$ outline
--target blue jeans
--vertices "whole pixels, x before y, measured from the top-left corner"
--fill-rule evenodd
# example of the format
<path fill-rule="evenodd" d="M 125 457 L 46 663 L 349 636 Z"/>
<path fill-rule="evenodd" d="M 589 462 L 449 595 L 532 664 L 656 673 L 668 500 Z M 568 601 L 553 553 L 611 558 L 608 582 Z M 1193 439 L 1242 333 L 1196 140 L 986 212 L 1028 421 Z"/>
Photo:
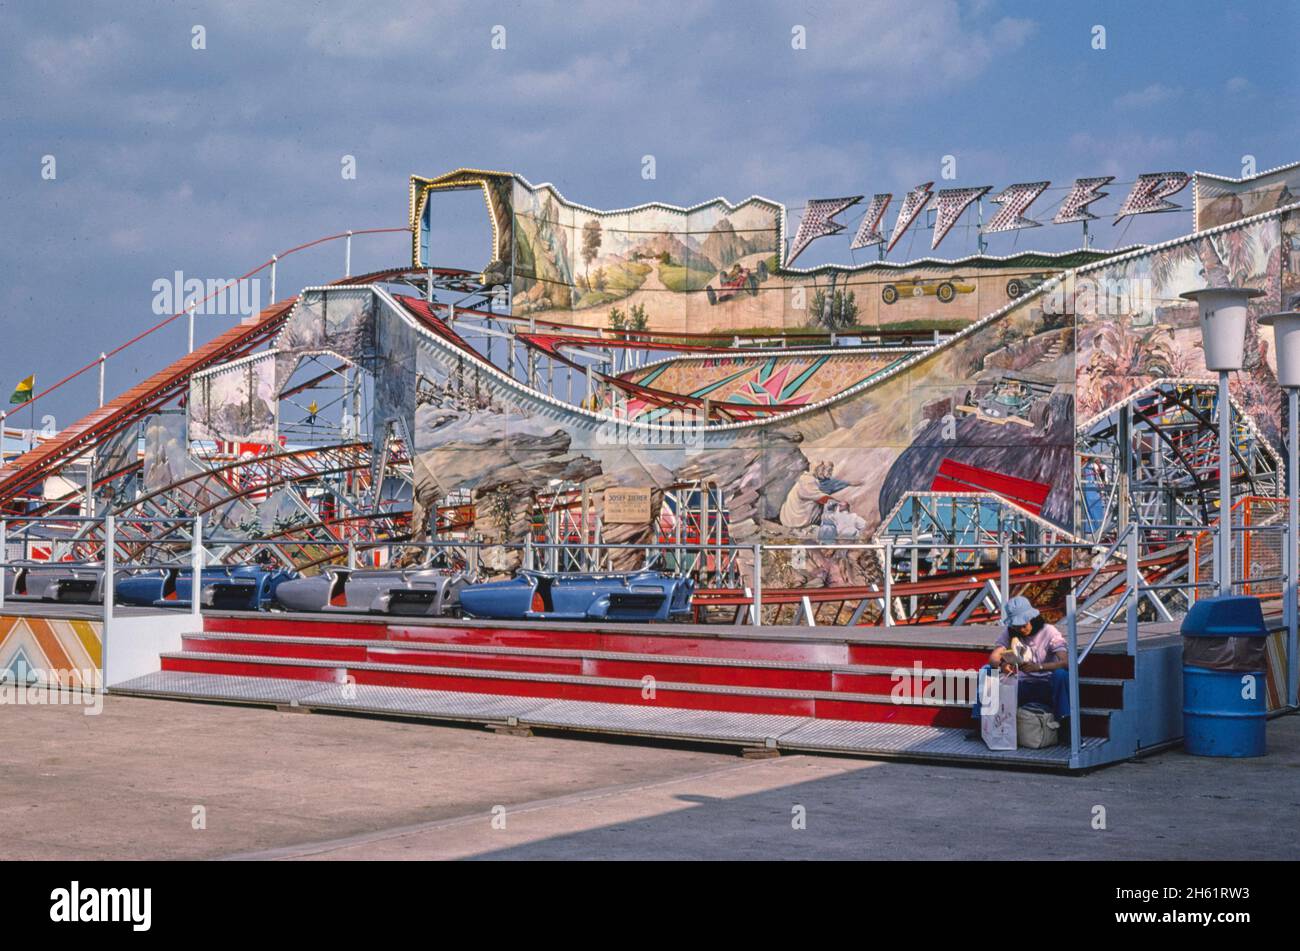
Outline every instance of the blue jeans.
<path fill-rule="evenodd" d="M 1058 721 L 1063 720 L 1071 715 L 1069 692 L 1069 676 L 1068 669 L 1054 669 L 1049 679 L 1020 676 L 1017 681 L 1018 705 L 1022 706 L 1031 703 L 1039 704 L 1051 708 L 1054 716 Z M 972 709 L 972 718 L 978 720 L 980 716 L 981 700 L 977 698 Z M 990 665 L 985 665 L 984 671 L 990 673 L 995 669 Z"/>

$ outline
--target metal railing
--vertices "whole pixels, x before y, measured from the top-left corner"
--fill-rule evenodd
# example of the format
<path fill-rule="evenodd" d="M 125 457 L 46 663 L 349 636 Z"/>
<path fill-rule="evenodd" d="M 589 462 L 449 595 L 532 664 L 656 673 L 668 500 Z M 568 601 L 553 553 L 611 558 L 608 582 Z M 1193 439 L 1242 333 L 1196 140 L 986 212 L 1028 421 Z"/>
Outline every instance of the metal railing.
<path fill-rule="evenodd" d="M 1229 578 L 1220 578 L 1219 533 L 1200 532 L 1188 539 L 1188 526 L 1128 524 L 1105 555 L 1115 557 L 1122 545 L 1124 552 L 1124 590 L 1114 597 L 1085 645 L 1080 649 L 1080 616 L 1091 616 L 1088 608 L 1097 602 L 1097 597 L 1080 605 L 1077 593 L 1095 577 L 1091 574 L 1085 583 L 1067 596 L 1065 620 L 1069 658 L 1071 721 L 1071 756 L 1077 758 L 1082 743 L 1079 710 L 1079 670 L 1120 615 L 1124 614 L 1126 653 L 1137 661 L 1140 613 L 1145 603 L 1163 621 L 1174 621 L 1166 603 L 1167 594 L 1181 595 L 1187 608 L 1208 589 L 1219 594 L 1238 593 L 1266 600 L 1284 597 L 1287 559 L 1284 540 L 1279 548 L 1280 570 L 1263 574 L 1252 573 L 1251 547 L 1259 549 L 1259 537 L 1285 536 L 1286 523 L 1250 524 L 1248 519 L 1242 524 L 1231 526 L 1234 551 L 1239 549 L 1244 556 L 1228 563 L 1243 566 L 1241 575 L 1234 570 Z M 1147 548 L 1187 546 L 1186 565 L 1178 574 L 1184 578 L 1146 584 L 1139 569 L 1144 543 Z M 1202 580 L 1201 569 L 1204 559 L 1212 565 L 1212 578 Z M 1134 678 L 1132 690 L 1135 705 L 1138 680 Z M 1143 543 L 1143 533 L 1160 537 Z M 1208 545 L 1208 559 L 1202 557 Z"/>
<path fill-rule="evenodd" d="M 118 523 L 185 525 L 190 526 L 188 542 L 188 566 L 193 573 L 191 584 L 191 611 L 196 618 L 200 615 L 201 574 L 205 561 L 202 543 L 203 516 L 159 517 L 124 517 L 110 514 L 101 516 L 10 516 L 0 519 L 0 611 L 5 609 L 7 602 L 8 571 L 13 570 L 88 569 L 101 572 L 99 585 L 103 621 L 107 625 L 113 621 L 118 571 L 166 570 L 185 566 L 185 561 L 155 561 L 133 560 L 122 564 L 118 562 Z M 62 558 L 50 560 L 37 560 L 29 558 L 10 559 L 9 546 L 15 541 L 22 543 L 24 556 L 33 542 L 54 544 L 60 542 L 84 548 L 89 552 L 99 550 L 100 558 Z M 32 528 L 37 525 L 64 527 L 71 525 L 98 525 L 102 527 L 100 539 L 32 537 Z M 12 523 L 23 523 L 27 528 L 16 532 L 10 532 Z"/>

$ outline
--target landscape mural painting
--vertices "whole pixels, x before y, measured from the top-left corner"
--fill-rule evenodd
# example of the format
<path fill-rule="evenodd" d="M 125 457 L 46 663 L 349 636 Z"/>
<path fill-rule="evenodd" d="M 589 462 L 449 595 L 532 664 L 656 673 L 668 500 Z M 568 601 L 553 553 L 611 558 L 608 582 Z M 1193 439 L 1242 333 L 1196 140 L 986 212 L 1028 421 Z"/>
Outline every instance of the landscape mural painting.
<path fill-rule="evenodd" d="M 908 263 L 877 261 L 855 266 L 830 265 L 806 269 L 786 269 L 786 209 L 765 199 L 751 198 L 734 206 L 721 199 L 687 209 L 654 204 L 621 212 L 599 212 L 569 203 L 549 185 L 534 187 L 516 178 L 513 196 L 515 215 L 513 311 L 590 327 L 619 327 L 619 321 L 631 318 L 630 328 L 691 334 L 726 334 L 768 329 L 848 332 L 870 328 L 913 330 L 957 330 L 1033 290 L 1065 267 L 1099 259 L 1103 254 L 1076 251 L 1063 255 L 1027 254 L 1010 259 L 970 258 L 955 262 L 925 259 Z"/>
<path fill-rule="evenodd" d="M 481 274 L 487 284 L 509 283 L 512 314 L 586 327 L 713 335 L 769 330 L 848 333 L 882 328 L 904 331 L 955 331 L 1027 294 L 1064 269 L 1098 261 L 1116 252 L 1077 250 L 1057 254 L 1028 252 L 1004 258 L 975 255 L 950 261 L 932 257 L 794 268 L 785 265 L 791 228 L 785 206 L 756 196 L 734 204 L 721 198 L 687 208 L 655 203 L 618 211 L 601 211 L 571 202 L 550 185 L 533 185 L 519 175 L 463 169 L 432 178 L 412 177 L 411 198 L 414 262 L 426 266 L 425 246 L 437 212 L 434 198 L 439 190 L 475 188 L 483 192 L 493 235 L 491 258 Z M 916 236 L 900 246 L 910 252 Z"/>

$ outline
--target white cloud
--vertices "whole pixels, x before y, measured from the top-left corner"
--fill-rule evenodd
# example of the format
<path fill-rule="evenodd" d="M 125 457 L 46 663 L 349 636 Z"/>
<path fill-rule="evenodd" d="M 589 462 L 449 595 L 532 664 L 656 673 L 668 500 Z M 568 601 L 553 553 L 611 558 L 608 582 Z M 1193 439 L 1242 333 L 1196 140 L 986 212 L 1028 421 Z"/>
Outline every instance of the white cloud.
<path fill-rule="evenodd" d="M 1147 108 L 1163 104 L 1176 99 L 1182 94 L 1182 88 L 1170 87 L 1162 83 L 1157 82 L 1148 85 L 1138 90 L 1131 91 L 1116 98 L 1115 107 L 1122 109 L 1134 109 Z"/>
<path fill-rule="evenodd" d="M 979 22 L 979 15 L 964 15 L 962 7 L 953 0 L 900 4 L 883 0 L 871 0 L 848 8 L 836 8 L 833 16 L 809 21 L 807 53 L 821 69 L 851 73 L 856 83 L 866 91 L 898 98 L 932 93 L 975 78 L 1001 58 L 1008 59 L 1023 47 L 1036 30 L 1036 24 L 1028 19 L 1005 17 L 989 23 Z"/>

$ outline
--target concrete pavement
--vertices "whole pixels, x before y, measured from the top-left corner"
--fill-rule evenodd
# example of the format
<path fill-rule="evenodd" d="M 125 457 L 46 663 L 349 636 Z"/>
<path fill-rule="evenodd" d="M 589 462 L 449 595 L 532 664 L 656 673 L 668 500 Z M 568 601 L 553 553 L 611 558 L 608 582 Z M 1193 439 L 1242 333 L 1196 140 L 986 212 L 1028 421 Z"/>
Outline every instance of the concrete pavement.
<path fill-rule="evenodd" d="M 84 716 L 79 707 L 0 707 L 0 859 L 253 857 L 270 859 L 633 858 L 1061 858 L 1300 858 L 1300 717 L 1283 718 L 1269 723 L 1270 756 L 1248 761 L 1205 760 L 1173 752 L 1079 776 L 810 756 L 747 761 L 729 751 L 547 736 L 498 736 L 482 729 L 109 696 L 101 716 Z"/>

